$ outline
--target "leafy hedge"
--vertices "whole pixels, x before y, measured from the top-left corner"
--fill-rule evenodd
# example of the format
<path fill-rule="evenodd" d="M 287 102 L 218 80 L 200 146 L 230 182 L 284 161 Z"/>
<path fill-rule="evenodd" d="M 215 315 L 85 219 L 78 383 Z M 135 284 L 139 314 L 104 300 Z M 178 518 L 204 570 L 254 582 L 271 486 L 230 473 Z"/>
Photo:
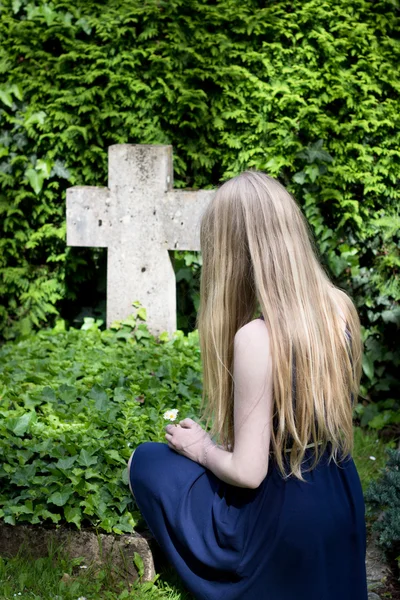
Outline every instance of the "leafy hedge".
<path fill-rule="evenodd" d="M 100 265 L 104 263 L 104 251 L 65 247 L 65 188 L 74 184 L 103 185 L 107 182 L 106 149 L 113 142 L 173 144 L 176 187 L 211 187 L 247 168 L 262 169 L 279 178 L 296 194 L 316 235 L 322 259 L 338 284 L 353 294 L 362 316 L 366 348 L 362 394 L 369 400 L 384 399 L 385 407 L 360 409 L 365 423 L 376 418 L 397 432 L 399 350 L 396 340 L 400 319 L 399 253 L 400 87 L 398 79 L 400 10 L 394 0 L 279 0 L 268 3 L 251 0 L 112 0 L 78 2 L 26 0 L 2 0 L 0 29 L 0 111 L 0 332 L 6 340 L 55 320 L 57 313 L 72 319 L 90 289 L 102 289 Z M 193 291 L 191 276 L 186 271 L 180 280 Z"/>
<path fill-rule="evenodd" d="M 400 449 L 387 448 L 386 452 L 388 458 L 386 466 L 378 479 L 372 482 L 366 491 L 365 498 L 368 503 L 368 507 L 375 513 L 375 520 L 372 529 L 378 533 L 378 543 L 396 559 L 400 569 Z"/>
<path fill-rule="evenodd" d="M 75 329 L 65 330 L 61 320 L 53 330 L 44 330 L 18 343 L 10 342 L 0 347 L 0 454 L 3 458 L 0 467 L 0 518 L 7 523 L 70 523 L 79 528 L 83 525 L 96 527 L 107 532 L 131 532 L 138 522 L 140 515 L 129 491 L 126 466 L 131 453 L 139 443 L 150 440 L 165 442 L 163 412 L 171 408 L 178 408 L 181 415 L 196 418 L 201 394 L 200 359 L 197 333 L 186 336 L 179 332 L 170 342 L 163 334 L 158 340 L 150 335 L 145 324 L 140 322 L 143 309 L 139 309 L 138 321 L 131 317 L 109 330 L 100 331 L 93 319 L 86 319 L 83 331 Z"/>

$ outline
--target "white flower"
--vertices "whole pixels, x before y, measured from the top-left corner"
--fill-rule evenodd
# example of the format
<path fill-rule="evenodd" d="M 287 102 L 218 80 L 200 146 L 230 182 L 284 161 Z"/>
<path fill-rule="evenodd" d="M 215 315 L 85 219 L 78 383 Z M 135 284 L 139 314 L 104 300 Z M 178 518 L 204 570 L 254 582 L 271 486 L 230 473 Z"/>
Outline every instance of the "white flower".
<path fill-rule="evenodd" d="M 163 416 L 164 418 L 165 419 L 173 421 L 177 418 L 177 415 L 179 411 L 178 409 L 170 409 L 165 412 Z"/>
<path fill-rule="evenodd" d="M 82 569 L 86 569 L 89 568 L 85 565 L 82 565 L 78 568 Z"/>
<path fill-rule="evenodd" d="M 376 457 L 372 456 L 369 457 L 369 458 L 374 461 L 376 460 Z"/>

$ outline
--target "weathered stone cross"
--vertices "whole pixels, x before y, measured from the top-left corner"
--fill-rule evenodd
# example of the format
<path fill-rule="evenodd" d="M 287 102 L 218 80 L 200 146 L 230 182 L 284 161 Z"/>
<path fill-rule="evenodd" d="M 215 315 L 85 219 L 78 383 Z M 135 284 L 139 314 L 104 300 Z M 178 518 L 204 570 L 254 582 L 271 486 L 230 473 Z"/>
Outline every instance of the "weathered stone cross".
<path fill-rule="evenodd" d="M 176 330 L 176 285 L 174 272 L 168 253 L 170 249 L 200 251 L 199 227 L 201 216 L 216 190 L 180 191 L 173 188 L 172 145 L 132 145 L 124 144 L 110 146 L 108 157 L 108 188 L 78 186 L 67 189 L 67 246 L 82 246 L 107 247 L 107 327 L 115 320 L 123 319 L 133 312 L 132 302 L 138 299 L 147 310 L 149 328 L 155 335 L 165 331 L 171 333 Z"/>

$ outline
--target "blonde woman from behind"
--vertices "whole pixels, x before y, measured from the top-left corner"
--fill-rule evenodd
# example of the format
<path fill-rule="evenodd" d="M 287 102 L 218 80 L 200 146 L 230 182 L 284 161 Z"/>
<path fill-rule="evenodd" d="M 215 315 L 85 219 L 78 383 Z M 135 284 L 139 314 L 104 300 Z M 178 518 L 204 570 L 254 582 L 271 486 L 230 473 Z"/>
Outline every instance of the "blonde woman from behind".
<path fill-rule="evenodd" d="M 180 427 L 166 426 L 166 444 L 152 442 L 140 443 L 129 463 L 130 486 L 148 527 L 194 597 L 203 600 L 367 600 L 365 560 L 366 540 L 364 501 L 359 477 L 351 455 L 353 446 L 352 405 L 359 388 L 362 349 L 359 318 L 351 298 L 333 285 L 320 263 L 306 222 L 294 199 L 279 182 L 259 171 L 246 171 L 220 186 L 202 218 L 201 229 L 202 270 L 200 309 L 198 319 L 203 369 L 202 427 L 192 419 L 182 419 Z"/>

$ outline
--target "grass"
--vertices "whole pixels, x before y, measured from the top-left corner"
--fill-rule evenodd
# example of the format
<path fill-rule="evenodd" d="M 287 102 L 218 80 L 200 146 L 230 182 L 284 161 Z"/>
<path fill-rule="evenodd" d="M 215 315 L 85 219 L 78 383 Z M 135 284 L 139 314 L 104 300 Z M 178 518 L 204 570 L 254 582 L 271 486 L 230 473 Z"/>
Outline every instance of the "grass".
<path fill-rule="evenodd" d="M 83 566 L 83 559 L 76 559 L 72 560 L 66 557 L 60 549 L 50 550 L 48 556 L 34 560 L 30 559 L 22 549 L 17 557 L 11 558 L 0 558 L 0 600 L 138 600 L 192 600 L 192 596 L 184 589 L 177 574 L 172 567 L 165 569 L 155 577 L 154 581 L 142 583 L 138 580 L 134 585 L 130 585 L 115 574 L 109 566 L 99 569 Z"/>
<path fill-rule="evenodd" d="M 363 491 L 365 491 L 371 481 L 379 478 L 381 471 L 385 466 L 388 457 L 385 450 L 388 447 L 396 448 L 396 442 L 384 443 L 379 439 L 377 434 L 370 430 L 366 431 L 358 427 L 354 427 L 354 447 L 353 458 L 355 463 L 361 480 Z"/>
<path fill-rule="evenodd" d="M 0 600 L 171 600 L 192 600 L 192 596 L 184 588 L 175 570 L 171 567 L 165 568 L 157 574 L 153 582 L 140 583 L 139 579 L 132 587 L 119 576 L 115 575 L 109 565 L 102 569 L 84 568 L 83 559 L 68 559 L 60 549 L 49 549 L 48 557 L 35 560 L 29 559 L 22 548 L 18 556 L 10 559 L 0 557 Z M 378 478 L 386 462 L 385 449 L 388 445 L 394 447 L 394 442 L 383 444 L 374 432 L 366 432 L 357 426 L 354 431 L 355 440 L 353 457 L 358 469 L 364 492 L 371 480 Z"/>

